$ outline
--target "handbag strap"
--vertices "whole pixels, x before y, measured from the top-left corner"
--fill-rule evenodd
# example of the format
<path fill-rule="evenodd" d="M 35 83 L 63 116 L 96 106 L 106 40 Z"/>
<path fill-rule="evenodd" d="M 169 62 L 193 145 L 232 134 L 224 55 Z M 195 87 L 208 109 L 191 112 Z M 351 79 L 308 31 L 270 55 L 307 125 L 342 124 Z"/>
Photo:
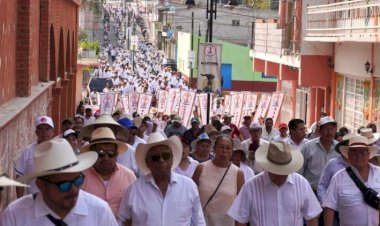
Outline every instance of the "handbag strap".
<path fill-rule="evenodd" d="M 351 168 L 352 167 L 347 167 L 346 170 L 348 174 L 353 181 L 362 193 L 365 194 L 365 193 L 367 189 L 367 188 L 363 183 L 357 176 Z"/>
<path fill-rule="evenodd" d="M 210 202 L 218 190 L 227 173 L 231 165 L 231 163 L 230 163 L 227 168 L 223 176 L 219 182 L 219 183 L 216 188 L 215 190 L 208 200 L 203 208 L 203 210 L 207 207 Z"/>

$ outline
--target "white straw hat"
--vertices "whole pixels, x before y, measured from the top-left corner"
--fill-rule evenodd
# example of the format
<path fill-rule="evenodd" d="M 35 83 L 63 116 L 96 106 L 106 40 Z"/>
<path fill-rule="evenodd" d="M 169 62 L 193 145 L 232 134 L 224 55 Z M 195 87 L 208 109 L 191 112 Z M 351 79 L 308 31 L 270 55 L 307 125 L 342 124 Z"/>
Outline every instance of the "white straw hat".
<path fill-rule="evenodd" d="M 106 127 L 101 127 L 99 128 L 98 128 L 92 132 L 91 139 L 90 143 L 82 147 L 81 150 L 82 153 L 90 151 L 91 146 L 96 144 L 111 143 L 116 144 L 118 148 L 117 148 L 118 153 L 126 152 L 127 148 L 127 147 L 125 143 L 123 142 L 117 141 L 114 134 L 110 128 Z"/>
<path fill-rule="evenodd" d="M 369 142 L 368 138 L 367 138 L 363 136 L 353 136 L 349 141 L 349 145 L 347 146 L 340 146 L 340 148 L 339 148 L 341 153 L 344 157 L 348 158 L 348 153 L 349 149 L 356 148 L 368 148 L 369 154 L 369 160 L 377 154 L 377 148 L 373 146 L 369 146 L 370 143 Z"/>
<path fill-rule="evenodd" d="M 292 173 L 296 172 L 302 167 L 304 160 L 302 155 L 300 152 L 291 150 L 287 144 L 282 141 L 276 142 L 269 142 L 271 143 L 261 145 L 257 150 L 255 154 L 255 158 L 258 164 L 265 170 L 274 174 L 281 175 L 288 175 Z"/>
<path fill-rule="evenodd" d="M 135 154 L 137 164 L 142 173 L 145 175 L 150 173 L 150 169 L 148 167 L 146 163 L 146 157 L 147 153 L 151 148 L 155 146 L 162 145 L 168 146 L 171 150 L 172 151 L 173 159 L 172 169 L 176 168 L 181 160 L 183 151 L 182 150 L 182 145 L 180 139 L 176 136 L 172 136 L 169 138 L 165 137 L 162 133 L 156 132 L 155 133 L 151 133 L 148 139 L 146 144 L 141 143 L 137 146 Z"/>
<path fill-rule="evenodd" d="M 17 181 L 23 182 L 27 181 L 31 179 L 48 175 L 67 173 L 80 172 L 86 169 L 91 167 L 96 161 L 98 157 L 97 153 L 93 152 L 89 152 L 77 155 L 72 151 L 72 148 L 68 141 L 62 138 L 54 138 L 54 139 L 47 141 L 41 143 L 37 145 L 35 150 L 33 154 L 33 159 L 35 168 L 34 172 L 21 176 Z"/>
<path fill-rule="evenodd" d="M 98 128 L 101 127 L 107 127 L 111 128 L 117 132 L 117 133 L 121 133 L 124 137 L 128 137 L 129 133 L 129 131 L 121 125 L 114 120 L 111 115 L 110 115 L 106 113 L 101 115 L 94 121 L 94 122 L 82 128 L 82 129 L 79 135 L 79 139 L 81 139 L 85 137 L 90 137 L 93 131 Z"/>
<path fill-rule="evenodd" d="M 380 134 L 378 133 L 373 133 L 373 130 L 370 128 L 364 128 L 360 129 L 360 135 L 366 137 L 368 140 L 369 144 L 371 144 L 375 142 L 380 138 Z"/>

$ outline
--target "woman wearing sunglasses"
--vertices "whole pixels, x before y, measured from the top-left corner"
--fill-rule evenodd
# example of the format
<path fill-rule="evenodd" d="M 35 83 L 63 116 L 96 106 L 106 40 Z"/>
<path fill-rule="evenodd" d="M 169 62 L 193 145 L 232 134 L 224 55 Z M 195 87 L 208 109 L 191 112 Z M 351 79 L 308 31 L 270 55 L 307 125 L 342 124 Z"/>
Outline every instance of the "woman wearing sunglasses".
<path fill-rule="evenodd" d="M 85 179 L 85 177 L 82 172 L 90 167 L 96 162 L 98 155 L 94 152 L 88 152 L 76 156 L 72 150 L 71 146 L 64 138 L 56 138 L 38 144 L 33 154 L 33 159 L 35 167 L 34 172 L 20 177 L 18 181 L 27 181 L 36 178 L 36 182 L 39 192 L 25 196 L 11 203 L 4 211 L 0 219 L 0 225 L 10 225 L 14 226 L 37 225 L 42 226 L 59 225 L 63 226 L 68 225 L 72 226 L 89 225 L 104 225 L 117 226 L 117 223 L 108 204 L 99 198 L 80 189 Z"/>
<path fill-rule="evenodd" d="M 227 226 L 240 225 L 239 223 L 234 221 L 234 219 L 228 216 L 227 212 L 234 201 L 244 182 L 244 174 L 236 165 L 232 164 L 230 160 L 232 156 L 233 146 L 233 142 L 231 137 L 226 135 L 221 135 L 216 138 L 214 146 L 214 158 L 198 165 L 194 173 L 193 178 L 194 181 L 198 186 L 201 202 L 207 226 L 221 226 L 219 225 Z"/>

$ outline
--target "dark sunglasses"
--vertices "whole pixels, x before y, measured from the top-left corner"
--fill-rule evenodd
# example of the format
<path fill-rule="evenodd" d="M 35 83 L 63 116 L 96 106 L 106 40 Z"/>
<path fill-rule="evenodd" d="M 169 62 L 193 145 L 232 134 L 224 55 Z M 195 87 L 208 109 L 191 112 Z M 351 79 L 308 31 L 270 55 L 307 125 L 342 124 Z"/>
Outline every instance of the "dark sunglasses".
<path fill-rule="evenodd" d="M 150 158 L 152 162 L 158 162 L 161 158 L 165 161 L 166 161 L 170 159 L 172 155 L 170 152 L 162 152 L 164 153 L 153 155 L 151 155 Z"/>
<path fill-rule="evenodd" d="M 116 156 L 117 152 L 113 150 L 107 150 L 109 151 L 101 150 L 99 151 L 94 151 L 97 152 L 99 158 L 105 157 L 106 155 L 110 158 L 112 158 Z"/>
<path fill-rule="evenodd" d="M 72 187 L 72 185 L 74 185 L 78 188 L 83 185 L 85 177 L 85 175 L 81 173 L 80 174 L 80 175 L 74 179 L 69 181 L 55 182 L 49 180 L 44 178 L 40 178 L 40 179 L 49 183 L 54 184 L 57 186 L 59 191 L 63 193 L 70 191 Z"/>

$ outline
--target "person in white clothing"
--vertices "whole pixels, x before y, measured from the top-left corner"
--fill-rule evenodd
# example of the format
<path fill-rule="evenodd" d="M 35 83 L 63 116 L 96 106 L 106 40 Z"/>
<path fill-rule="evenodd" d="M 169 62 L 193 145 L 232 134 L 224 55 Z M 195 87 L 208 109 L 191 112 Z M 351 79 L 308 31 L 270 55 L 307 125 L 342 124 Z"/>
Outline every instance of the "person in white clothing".
<path fill-rule="evenodd" d="M 251 138 L 244 140 L 241 145 L 243 150 L 246 154 L 247 158 L 247 163 L 253 170 L 255 174 L 257 174 L 263 171 L 263 170 L 257 163 L 255 159 L 255 153 L 258 147 L 259 148 L 261 145 L 269 143 L 265 140 L 261 138 L 260 139 L 262 132 L 262 128 L 259 123 L 253 122 L 249 128 L 249 131 L 251 135 Z"/>
<path fill-rule="evenodd" d="M 258 163 L 265 171 L 257 175 L 245 184 L 227 214 L 240 223 L 250 223 L 250 226 L 303 226 L 305 218 L 307 226 L 318 226 L 318 217 L 322 210 L 317 199 L 312 191 L 311 187 L 307 180 L 295 172 L 301 168 L 303 163 L 303 158 L 301 153 L 290 149 L 283 141 L 261 145 L 256 152 L 256 159 Z"/>
<path fill-rule="evenodd" d="M 60 225 L 65 226 L 98 225 L 117 226 L 117 222 L 108 204 L 99 198 L 80 189 L 84 181 L 84 176 L 82 171 L 92 166 L 97 161 L 97 154 L 93 151 L 76 156 L 72 150 L 70 145 L 64 138 L 55 138 L 38 144 L 33 154 L 33 159 L 35 166 L 34 171 L 19 178 L 19 181 L 26 181 L 36 178 L 36 184 L 40 192 L 25 196 L 11 203 L 3 212 L 0 219 L 0 225 L 10 225 L 14 226 L 35 225 L 43 226 Z"/>
<path fill-rule="evenodd" d="M 155 132 L 150 135 L 147 144 L 140 144 L 136 150 L 136 161 L 143 175 L 127 189 L 122 201 L 118 216 L 118 221 L 120 225 L 127 226 L 167 226 L 171 225 L 192 226 L 203 226 L 205 223 L 197 188 L 194 182 L 189 178 L 171 171 L 179 164 L 182 154 L 181 140 L 176 136 L 166 138 L 163 134 Z"/>
<path fill-rule="evenodd" d="M 347 170 L 351 169 L 352 174 L 356 176 L 366 187 L 373 189 L 376 193 L 380 193 L 380 183 L 378 179 L 380 176 L 380 168 L 369 163 L 369 159 L 375 156 L 377 152 L 377 148 L 369 145 L 369 142 L 367 138 L 362 136 L 354 136 L 349 141 L 349 146 L 340 146 L 340 153 L 347 158 L 350 164 L 349 168 L 338 171 L 333 177 L 327 190 L 327 194 L 323 204 L 324 210 L 324 220 L 325 226 L 332 226 L 334 215 L 334 210 L 338 211 L 339 213 L 340 224 L 346 226 L 365 226 L 372 225 L 374 226 L 379 224 L 379 217 L 378 206 L 376 209 L 367 204 L 362 193 L 349 174 Z"/>
<path fill-rule="evenodd" d="M 275 128 L 273 128 L 273 119 L 271 118 L 266 118 L 265 121 L 265 127 L 263 128 L 261 138 L 268 141 L 272 141 L 274 137 L 278 135 L 279 133 L 279 131 Z"/>
<path fill-rule="evenodd" d="M 304 121 L 301 119 L 293 119 L 288 122 L 289 133 L 289 137 L 288 137 L 283 141 L 286 143 L 290 146 L 290 148 L 294 150 L 301 151 L 302 147 L 309 141 L 305 138 L 306 134 L 306 129 Z"/>
<path fill-rule="evenodd" d="M 179 164 L 173 171 L 184 176 L 186 176 L 190 178 L 192 178 L 193 175 L 196 168 L 199 163 L 199 162 L 189 156 L 190 152 L 190 149 L 188 140 L 184 138 L 180 138 L 182 145 L 183 150 L 183 154 L 181 160 Z"/>
<path fill-rule="evenodd" d="M 17 159 L 15 168 L 16 176 L 19 177 L 26 174 L 33 172 L 35 167 L 33 160 L 33 154 L 37 145 L 45 141 L 51 140 L 54 136 L 54 125 L 53 121 L 50 117 L 46 116 L 41 116 L 36 118 L 35 125 L 36 130 L 35 132 L 37 137 L 37 141 L 29 145 L 21 152 L 21 156 Z M 32 194 L 38 192 L 38 189 L 36 185 L 34 179 L 29 182 L 30 187 L 27 190 L 27 194 Z M 17 197 L 19 198 L 23 196 L 25 191 L 25 187 L 17 187 L 16 189 Z"/>
<path fill-rule="evenodd" d="M 255 174 L 253 170 L 245 163 L 246 161 L 246 157 L 245 153 L 242 148 L 240 139 L 235 138 L 233 141 L 233 151 L 231 159 L 232 163 L 239 167 L 239 169 L 243 172 L 245 181 L 245 183 L 251 179 Z"/>
<path fill-rule="evenodd" d="M 285 140 L 288 136 L 288 125 L 285 123 L 280 123 L 278 129 L 279 127 L 279 134 L 275 136 L 272 140 L 275 141 L 281 141 Z"/>

